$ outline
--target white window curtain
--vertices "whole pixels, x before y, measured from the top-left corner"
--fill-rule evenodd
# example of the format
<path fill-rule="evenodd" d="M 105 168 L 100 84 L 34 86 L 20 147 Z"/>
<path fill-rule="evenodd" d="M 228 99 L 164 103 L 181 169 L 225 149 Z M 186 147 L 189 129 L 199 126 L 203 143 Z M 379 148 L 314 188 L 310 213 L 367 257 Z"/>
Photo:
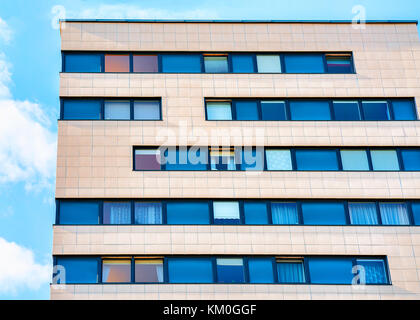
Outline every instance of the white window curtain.
<path fill-rule="evenodd" d="M 304 283 L 305 279 L 303 269 L 303 263 L 301 262 L 278 262 L 277 265 L 278 277 L 279 283 Z"/>
<path fill-rule="evenodd" d="M 109 203 L 105 202 L 104 205 L 104 223 L 115 224 L 130 224 L 131 220 L 131 208 L 130 203 L 125 203 L 111 202 Z"/>
<path fill-rule="evenodd" d="M 351 224 L 362 225 L 378 225 L 378 220 L 375 203 L 349 203 L 349 208 Z"/>
<path fill-rule="evenodd" d="M 407 208 L 405 203 L 380 203 L 380 209 L 382 224 L 387 225 L 410 225 L 409 218 Z"/>
<path fill-rule="evenodd" d="M 161 203 L 145 203 L 137 202 L 139 203 L 135 203 L 135 223 L 138 224 L 162 224 L 162 207 Z"/>
<path fill-rule="evenodd" d="M 271 207 L 272 213 L 272 218 L 273 224 L 284 224 L 286 225 L 297 224 L 299 223 L 298 218 L 297 208 L 295 203 L 272 203 Z"/>
<path fill-rule="evenodd" d="M 105 101 L 105 119 L 119 119 L 123 120 L 130 119 L 130 102 L 128 101 Z"/>
<path fill-rule="evenodd" d="M 215 202 L 213 203 L 214 215 L 214 219 L 217 220 L 240 220 L 239 203 L 237 202 Z"/>

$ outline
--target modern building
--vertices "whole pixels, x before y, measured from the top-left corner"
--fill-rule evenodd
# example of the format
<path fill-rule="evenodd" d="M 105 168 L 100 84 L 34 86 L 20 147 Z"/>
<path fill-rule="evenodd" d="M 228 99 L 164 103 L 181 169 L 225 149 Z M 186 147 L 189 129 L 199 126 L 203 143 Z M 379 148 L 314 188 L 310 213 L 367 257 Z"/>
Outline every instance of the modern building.
<path fill-rule="evenodd" d="M 51 299 L 420 299 L 420 127 L 418 117 L 420 106 L 420 45 L 416 21 L 371 21 L 356 25 L 347 21 L 222 21 L 102 20 L 66 20 L 61 22 L 62 58 L 56 188 L 56 222 L 53 228 L 53 253 L 55 269 L 51 291 Z"/>

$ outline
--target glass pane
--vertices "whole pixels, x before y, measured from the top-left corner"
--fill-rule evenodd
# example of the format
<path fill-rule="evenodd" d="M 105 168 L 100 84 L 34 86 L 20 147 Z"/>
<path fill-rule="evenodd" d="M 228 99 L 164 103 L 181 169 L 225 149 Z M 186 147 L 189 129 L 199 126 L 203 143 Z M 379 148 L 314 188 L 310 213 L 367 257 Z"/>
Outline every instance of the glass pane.
<path fill-rule="evenodd" d="M 357 259 L 357 265 L 364 267 L 364 273 L 365 278 L 361 280 L 362 284 L 386 284 L 388 283 L 386 274 L 386 270 L 384 261 L 380 259 Z M 359 275 L 363 274 L 359 271 Z"/>
<path fill-rule="evenodd" d="M 201 73 L 201 55 L 195 54 L 189 54 L 191 55 L 183 54 L 171 54 L 167 55 L 161 55 L 162 63 L 162 72 L 175 73 Z"/>
<path fill-rule="evenodd" d="M 296 161 L 298 170 L 317 170 L 321 171 L 338 170 L 338 166 L 337 155 L 335 150 L 296 150 Z"/>
<path fill-rule="evenodd" d="M 249 278 L 249 283 L 274 283 L 273 266 L 273 262 L 271 258 L 248 258 Z"/>
<path fill-rule="evenodd" d="M 369 171 L 369 165 L 366 150 L 340 150 L 342 164 L 343 170 Z"/>
<path fill-rule="evenodd" d="M 417 202 L 412 204 L 412 211 L 414 220 L 414 224 L 416 225 L 420 225 L 420 203 Z"/>
<path fill-rule="evenodd" d="M 159 170 L 161 169 L 160 158 L 160 150 L 152 149 L 137 149 L 139 150 L 135 150 L 135 170 Z"/>
<path fill-rule="evenodd" d="M 272 218 L 273 224 L 286 225 L 292 225 L 299 224 L 298 213 L 297 208 L 297 204 L 295 203 L 277 202 L 272 202 L 271 205 Z"/>
<path fill-rule="evenodd" d="M 158 60 L 157 55 L 133 55 L 133 72 L 158 72 Z"/>
<path fill-rule="evenodd" d="M 227 73 L 228 71 L 228 61 L 227 56 L 204 56 L 204 58 L 205 72 L 210 73 Z"/>
<path fill-rule="evenodd" d="M 61 284 L 68 283 L 66 284 L 98 283 L 98 278 L 99 262 L 97 258 L 93 257 L 57 257 L 57 265 L 63 267 L 65 271 L 65 277 L 60 278 L 60 272 L 57 276 L 57 283 Z"/>
<path fill-rule="evenodd" d="M 139 283 L 155 283 L 164 281 L 163 272 L 163 259 L 135 259 L 135 282 Z"/>
<path fill-rule="evenodd" d="M 383 120 L 390 120 L 390 116 L 388 108 L 388 105 L 386 101 L 362 101 L 362 105 L 363 109 L 364 117 L 365 120 L 374 120 L 378 121 Z"/>
<path fill-rule="evenodd" d="M 324 67 L 323 56 L 322 54 L 284 54 L 284 60 L 286 73 L 325 73 Z"/>
<path fill-rule="evenodd" d="M 131 260 L 127 259 L 128 260 L 122 259 L 116 259 L 114 260 L 103 260 L 102 265 L 102 282 L 107 283 L 127 283 L 131 282 Z"/>
<path fill-rule="evenodd" d="M 101 102 L 96 100 L 63 100 L 63 120 L 96 120 L 101 119 Z"/>
<path fill-rule="evenodd" d="M 320 100 L 316 101 L 290 101 L 291 120 L 331 120 L 331 118 L 329 102 Z"/>
<path fill-rule="evenodd" d="M 188 150 L 184 148 L 180 149 L 168 148 L 165 153 L 166 161 L 166 171 L 187 170 L 207 170 L 208 155 L 207 157 L 208 150 L 207 147 L 192 147 L 188 149 Z"/>
<path fill-rule="evenodd" d="M 280 59 L 279 55 L 258 55 L 256 56 L 258 71 L 260 73 L 281 73 L 281 68 Z"/>
<path fill-rule="evenodd" d="M 137 120 L 160 120 L 161 116 L 160 115 L 160 102 L 158 101 L 134 101 L 134 119 Z"/>
<path fill-rule="evenodd" d="M 220 148 L 222 149 L 211 150 L 210 153 L 211 170 L 230 171 L 238 170 L 236 168 L 236 166 L 235 153 L 233 149 L 229 148 Z"/>
<path fill-rule="evenodd" d="M 415 106 L 412 100 L 393 100 L 392 103 L 393 111 L 395 120 L 415 120 L 417 119 Z"/>
<path fill-rule="evenodd" d="M 237 202 L 222 202 L 215 201 L 213 202 L 214 222 L 216 224 L 240 224 L 240 218 L 239 203 Z"/>
<path fill-rule="evenodd" d="M 209 224 L 210 222 L 209 206 L 208 202 L 204 201 L 202 202 L 168 202 L 167 207 L 167 223 L 170 224 Z"/>
<path fill-rule="evenodd" d="M 60 201 L 59 214 L 59 224 L 99 224 L 99 203 L 95 202 L 78 202 L 64 201 Z"/>
<path fill-rule="evenodd" d="M 351 224 L 360 225 L 375 225 L 379 224 L 378 219 L 376 207 L 376 203 L 365 203 L 349 203 L 349 208 L 350 218 Z"/>
<path fill-rule="evenodd" d="M 404 166 L 404 170 L 409 171 L 419 171 L 420 169 L 420 150 L 407 149 L 403 149 L 402 151 L 401 149 L 401 154 Z"/>
<path fill-rule="evenodd" d="M 292 170 L 292 164 L 290 150 L 282 150 L 270 149 L 266 149 L 267 169 L 268 170 Z"/>
<path fill-rule="evenodd" d="M 170 257 L 168 260 L 168 274 L 170 283 L 210 283 L 214 282 L 213 277 L 213 271 L 212 262 L 210 258 L 181 258 Z"/>
<path fill-rule="evenodd" d="M 279 283 L 305 283 L 305 276 L 304 272 L 303 263 L 302 261 L 288 262 L 286 261 L 288 260 L 282 261 L 277 260 L 277 270 Z"/>
<path fill-rule="evenodd" d="M 207 120 L 232 120 L 231 103 L 229 102 L 208 102 L 206 103 L 207 113 Z"/>
<path fill-rule="evenodd" d="M 105 101 L 105 119 L 122 119 L 126 120 L 130 119 L 130 101 Z"/>
<path fill-rule="evenodd" d="M 65 60 L 65 68 L 64 72 L 101 72 L 101 56 L 97 54 L 65 54 L 64 58 Z"/>
<path fill-rule="evenodd" d="M 409 225 L 410 223 L 407 207 L 405 203 L 381 203 L 379 204 L 382 223 L 384 225 Z"/>
<path fill-rule="evenodd" d="M 258 112 L 257 101 L 236 101 L 235 103 L 236 115 L 236 120 L 259 120 L 259 114 Z"/>
<path fill-rule="evenodd" d="M 333 101 L 333 107 L 335 118 L 335 120 L 341 121 L 350 120 L 361 120 L 361 117 L 359 109 L 358 102 L 356 101 Z"/>
<path fill-rule="evenodd" d="M 106 54 L 105 57 L 105 72 L 129 72 L 130 70 L 130 64 L 129 59 L 130 61 L 129 55 L 112 55 Z"/>
<path fill-rule="evenodd" d="M 234 73 L 253 73 L 255 72 L 254 63 L 254 59 L 252 55 L 240 54 L 233 54 L 231 55 L 232 63 L 232 68 Z"/>
<path fill-rule="evenodd" d="M 327 68 L 328 73 L 353 73 L 351 59 L 351 55 L 341 55 L 327 54 L 326 56 Z"/>
<path fill-rule="evenodd" d="M 245 202 L 244 205 L 244 209 L 245 223 L 248 224 L 268 224 L 267 205 L 266 203 L 262 202 Z"/>
<path fill-rule="evenodd" d="M 103 224 L 131 224 L 131 204 L 128 202 L 104 202 L 103 207 Z"/>
<path fill-rule="evenodd" d="M 329 202 L 321 203 L 317 203 L 302 203 L 302 210 L 303 220 L 304 224 L 309 225 L 346 225 L 346 221 L 345 214 L 344 204 L 339 202 L 335 203 Z"/>
<path fill-rule="evenodd" d="M 244 150 L 242 151 L 242 155 L 241 170 L 245 170 L 262 171 L 264 168 L 264 152 L 263 148 L 259 147 L 256 148 L 258 149 L 252 148 L 244 147 Z"/>
<path fill-rule="evenodd" d="M 396 171 L 400 170 L 398 160 L 397 154 L 396 150 L 371 150 L 371 154 L 373 170 Z"/>
<path fill-rule="evenodd" d="M 267 101 L 265 100 L 261 102 L 262 120 L 271 121 L 287 120 L 286 119 L 286 113 L 285 102 L 283 101 Z"/>
<path fill-rule="evenodd" d="M 219 283 L 242 283 L 245 281 L 244 276 L 243 258 L 219 258 L 216 259 L 217 265 L 217 278 Z"/>
<path fill-rule="evenodd" d="M 306 259 L 308 259 L 308 263 L 310 278 L 312 284 L 351 284 L 354 275 L 352 272 L 353 263 L 352 262 L 352 258 L 346 258 L 318 257 L 311 257 Z"/>
<path fill-rule="evenodd" d="M 146 202 L 136 202 L 135 205 L 135 224 L 162 224 L 162 204 L 160 203 Z"/>

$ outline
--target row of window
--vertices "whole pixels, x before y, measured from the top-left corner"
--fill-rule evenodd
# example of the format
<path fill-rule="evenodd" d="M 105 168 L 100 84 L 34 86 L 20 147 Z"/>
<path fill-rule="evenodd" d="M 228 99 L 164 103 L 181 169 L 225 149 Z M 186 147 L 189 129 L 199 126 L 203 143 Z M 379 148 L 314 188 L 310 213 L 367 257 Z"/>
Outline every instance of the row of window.
<path fill-rule="evenodd" d="M 351 100 L 337 99 L 292 99 L 288 100 L 266 99 L 206 99 L 206 120 L 256 120 L 271 121 L 294 120 L 298 121 L 307 120 L 326 120 L 345 121 L 372 120 L 376 121 L 393 120 L 417 120 L 416 110 L 413 99 L 394 99 L 390 100 L 356 99 Z"/>
<path fill-rule="evenodd" d="M 354 73 L 352 53 L 224 53 L 108 53 L 73 53 L 63 52 L 63 72 L 91 72 L 154 73 L 158 72 L 163 73 Z"/>
<path fill-rule="evenodd" d="M 224 171 L 245 171 L 249 170 L 260 171 L 369 171 L 420 171 L 420 148 L 414 148 L 320 148 L 302 148 L 246 147 L 215 148 L 209 147 L 134 147 L 134 170 L 143 171 L 157 170 L 172 171 L 194 170 L 199 171 L 213 170 Z"/>
<path fill-rule="evenodd" d="M 306 284 L 365 284 L 369 285 L 390 284 L 387 264 L 385 258 L 377 257 L 323 256 L 293 257 L 281 257 L 259 256 L 234 257 L 222 256 L 215 257 L 207 256 L 194 257 L 190 256 L 148 257 L 75 257 L 55 256 L 55 266 L 62 266 L 56 268 L 53 283 L 63 284 L 82 283 L 223 283 L 227 284 L 244 283 L 257 283 Z"/>
<path fill-rule="evenodd" d="M 76 225 L 91 224 L 118 225 L 125 224 L 148 225 L 164 224 L 175 225 L 206 225 L 210 224 L 223 225 L 238 225 L 242 224 L 251 225 L 321 225 L 420 225 L 420 202 L 394 201 L 362 201 L 358 200 L 346 201 L 318 201 L 314 200 L 296 201 L 274 200 L 265 201 L 261 200 L 184 200 L 158 200 L 126 201 L 116 200 L 104 201 L 57 200 L 57 208 L 56 223 Z"/>

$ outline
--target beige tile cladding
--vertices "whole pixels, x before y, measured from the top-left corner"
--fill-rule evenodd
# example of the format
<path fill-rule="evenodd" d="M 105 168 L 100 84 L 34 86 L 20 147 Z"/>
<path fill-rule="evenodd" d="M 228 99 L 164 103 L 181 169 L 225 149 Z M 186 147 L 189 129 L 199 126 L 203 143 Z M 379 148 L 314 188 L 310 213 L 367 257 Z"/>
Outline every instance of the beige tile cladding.
<path fill-rule="evenodd" d="M 335 255 L 339 254 L 352 255 L 387 255 L 392 283 L 392 286 L 369 286 L 363 289 L 350 286 L 338 286 L 302 285 L 298 286 L 276 285 L 153 285 L 70 285 L 64 290 L 59 286 L 52 286 L 51 295 L 53 299 L 115 299 L 119 298 L 136 299 L 321 299 L 420 299 L 420 229 L 415 227 L 385 227 L 271 226 L 54 226 L 54 243 L 53 254 L 61 255 L 65 254 L 98 255 L 105 254 L 160 255 L 183 254 L 237 254 L 241 255 L 256 254 L 279 255 Z"/>

